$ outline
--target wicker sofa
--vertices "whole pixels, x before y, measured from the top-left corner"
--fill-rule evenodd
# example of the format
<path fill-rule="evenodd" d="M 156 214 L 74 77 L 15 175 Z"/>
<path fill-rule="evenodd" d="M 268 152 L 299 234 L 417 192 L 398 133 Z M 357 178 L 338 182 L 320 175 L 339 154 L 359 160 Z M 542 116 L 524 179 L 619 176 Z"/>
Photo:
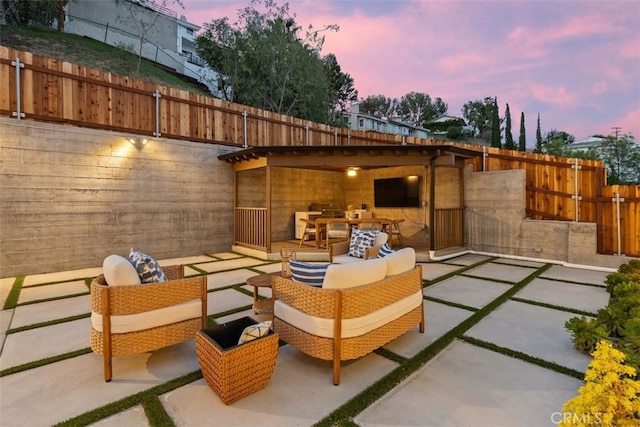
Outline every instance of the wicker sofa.
<path fill-rule="evenodd" d="M 333 361 L 333 384 L 338 385 L 340 381 L 340 367 L 341 361 L 359 358 L 397 338 L 417 325 L 422 334 L 425 329 L 423 298 L 422 266 L 415 263 L 415 253 L 412 248 L 406 248 L 384 258 L 372 259 L 356 263 L 332 264 L 328 267 L 322 287 L 316 287 L 277 276 L 273 278 L 274 316 L 273 325 L 282 340 L 306 354 L 320 359 Z"/>
<path fill-rule="evenodd" d="M 112 377 L 112 357 L 132 355 L 155 350 L 195 338 L 197 331 L 206 326 L 207 308 L 207 277 L 184 278 L 182 265 L 162 267 L 168 281 L 159 283 L 131 284 L 107 283 L 104 275 L 100 275 L 93 280 L 90 287 L 92 313 L 91 317 L 90 346 L 95 353 L 103 356 L 105 381 L 110 381 Z"/>

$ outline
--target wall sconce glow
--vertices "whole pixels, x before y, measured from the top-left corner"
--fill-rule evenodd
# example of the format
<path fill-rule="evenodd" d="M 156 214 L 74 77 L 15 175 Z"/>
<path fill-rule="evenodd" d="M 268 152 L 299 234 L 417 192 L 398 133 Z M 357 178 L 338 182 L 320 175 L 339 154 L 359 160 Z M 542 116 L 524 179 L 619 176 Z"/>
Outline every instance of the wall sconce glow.
<path fill-rule="evenodd" d="M 355 168 L 349 168 L 347 171 L 347 176 L 350 177 L 355 177 L 357 174 L 357 169 Z"/>
<path fill-rule="evenodd" d="M 414 175 L 411 175 L 407 177 L 407 180 L 410 181 L 414 181 L 418 180 L 418 176 Z"/>
<path fill-rule="evenodd" d="M 128 141 L 138 149 L 140 150 L 147 144 L 148 140 L 146 138 L 136 137 L 132 137 L 134 138 L 129 138 Z"/>

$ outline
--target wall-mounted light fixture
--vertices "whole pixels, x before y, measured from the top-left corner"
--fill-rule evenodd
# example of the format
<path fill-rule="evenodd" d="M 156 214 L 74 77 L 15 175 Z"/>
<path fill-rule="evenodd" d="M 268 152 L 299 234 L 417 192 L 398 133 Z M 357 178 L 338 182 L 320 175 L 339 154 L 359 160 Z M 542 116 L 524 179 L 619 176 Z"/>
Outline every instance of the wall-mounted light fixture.
<path fill-rule="evenodd" d="M 146 145 L 148 141 L 146 138 L 138 137 L 133 137 L 128 139 L 128 141 L 138 149 L 140 150 Z"/>
<path fill-rule="evenodd" d="M 347 176 L 349 177 L 353 177 L 357 176 L 357 168 L 352 167 L 347 170 Z"/>

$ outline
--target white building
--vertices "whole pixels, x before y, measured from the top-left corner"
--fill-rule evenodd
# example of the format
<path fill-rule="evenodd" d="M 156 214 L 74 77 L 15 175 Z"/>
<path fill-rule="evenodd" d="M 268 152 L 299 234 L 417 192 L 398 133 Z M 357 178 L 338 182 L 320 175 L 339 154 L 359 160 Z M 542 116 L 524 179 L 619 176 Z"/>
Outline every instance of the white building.
<path fill-rule="evenodd" d="M 113 46 L 126 49 L 137 55 L 140 49 L 140 34 L 145 32 L 142 50 L 142 56 L 206 85 L 214 96 L 221 97 L 217 82 L 217 73 L 209 68 L 203 60 L 197 56 L 195 40 L 200 26 L 187 22 L 184 16 L 178 18 L 175 11 L 144 0 L 74 0 L 67 3 L 66 12 L 65 32 L 89 37 Z"/>
<path fill-rule="evenodd" d="M 426 138 L 430 137 L 428 130 L 421 127 L 406 123 L 394 118 L 378 117 L 372 115 L 359 112 L 359 103 L 353 103 L 351 107 L 351 112 L 347 114 L 348 126 L 351 130 L 371 131 L 388 134 L 399 135 L 407 137 Z"/>
<path fill-rule="evenodd" d="M 587 151 L 592 148 L 596 149 L 600 147 L 606 139 L 601 137 L 590 136 L 580 141 L 576 141 L 568 145 L 568 148 L 578 151 Z"/>

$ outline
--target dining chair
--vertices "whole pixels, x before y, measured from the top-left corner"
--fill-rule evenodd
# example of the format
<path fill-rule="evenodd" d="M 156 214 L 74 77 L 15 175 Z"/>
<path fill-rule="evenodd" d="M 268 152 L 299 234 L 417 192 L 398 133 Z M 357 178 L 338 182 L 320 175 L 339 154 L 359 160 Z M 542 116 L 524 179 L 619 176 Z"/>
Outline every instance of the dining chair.
<path fill-rule="evenodd" d="M 342 221 L 329 221 L 326 225 L 326 231 L 325 229 L 326 237 L 326 247 L 329 248 L 330 240 L 333 239 L 348 240 L 350 236 L 350 226 L 348 222 Z"/>
<path fill-rule="evenodd" d="M 399 243 L 403 247 L 405 247 L 402 236 L 401 231 L 401 223 L 404 222 L 404 219 L 392 219 L 390 223 L 389 233 L 389 243 L 391 246 L 394 235 L 396 237 Z"/>
<path fill-rule="evenodd" d="M 305 227 L 301 237 L 299 247 L 302 247 L 303 244 L 306 240 L 308 236 L 311 236 L 314 243 L 315 245 L 316 228 L 317 226 L 314 220 L 304 219 L 306 218 L 301 218 L 300 220 L 304 223 Z"/>

